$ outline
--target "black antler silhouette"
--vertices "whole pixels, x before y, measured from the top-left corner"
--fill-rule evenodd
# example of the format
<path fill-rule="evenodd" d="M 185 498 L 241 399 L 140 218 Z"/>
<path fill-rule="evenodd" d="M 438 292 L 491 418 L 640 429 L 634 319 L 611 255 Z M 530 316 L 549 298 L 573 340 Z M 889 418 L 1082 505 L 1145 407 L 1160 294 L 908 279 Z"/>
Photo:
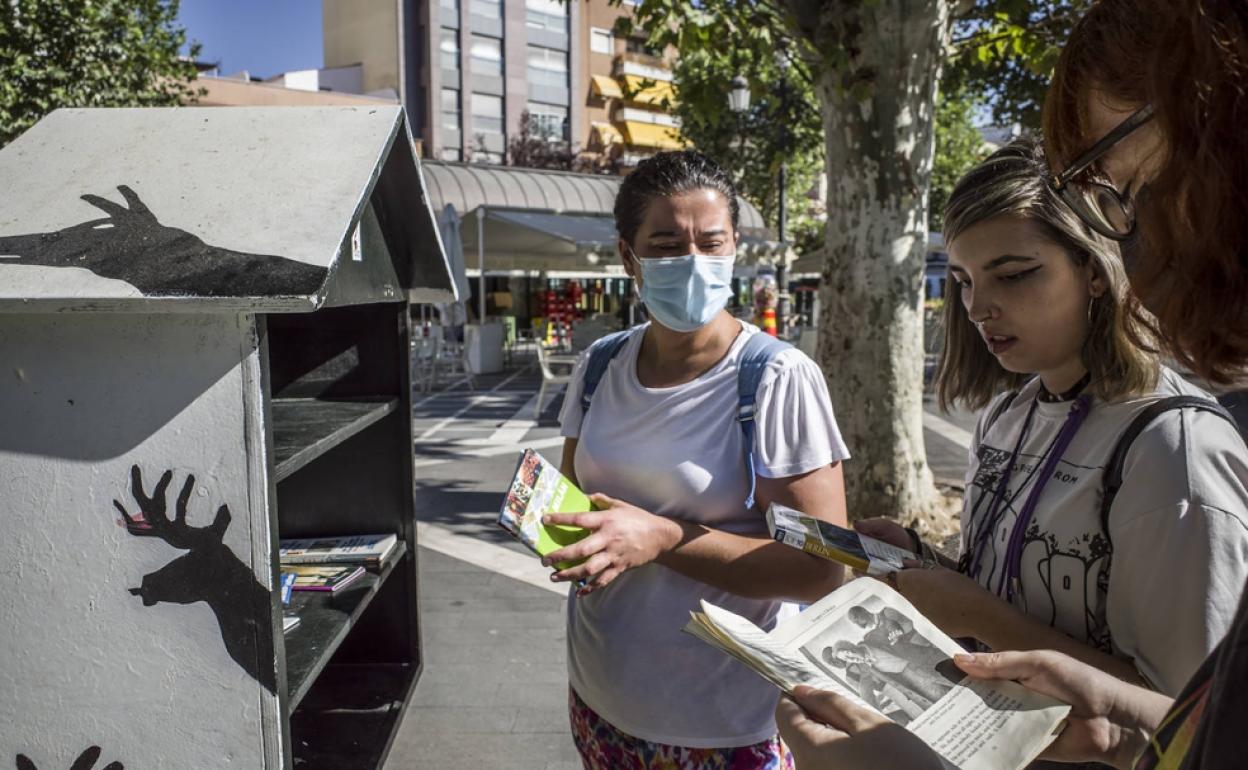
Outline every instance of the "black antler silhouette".
<path fill-rule="evenodd" d="M 85 194 L 80 198 L 108 215 L 57 231 L 0 237 L 0 255 L 17 256 L 17 264 L 85 268 L 100 276 L 125 281 L 149 296 L 259 296 L 315 294 L 328 274 L 327 268 L 282 257 L 241 252 L 210 245 L 186 230 L 163 225 L 130 187 L 121 184 L 118 189 L 125 201 L 125 206 L 97 195 Z"/>
<path fill-rule="evenodd" d="M 100 746 L 92 746 L 82 752 L 69 770 L 93 770 L 101 754 Z M 39 770 L 31 759 L 22 754 L 18 754 L 16 758 L 17 770 Z M 122 762 L 111 762 L 100 770 L 125 770 Z"/>
<path fill-rule="evenodd" d="M 242 668 L 271 692 L 275 692 L 276 680 L 271 626 L 268 621 L 271 611 L 271 595 L 256 579 L 251 569 L 236 557 L 222 539 L 232 519 L 227 505 L 220 505 L 212 524 L 198 529 L 187 524 L 187 508 L 194 485 L 194 476 L 189 474 L 179 494 L 172 521 L 167 514 L 166 492 L 173 476 L 173 470 L 165 470 L 150 496 L 144 492 L 141 471 L 137 465 L 131 468 L 131 490 L 141 515 L 131 516 L 119 500 L 112 501 L 124 520 L 127 531 L 134 536 L 158 538 L 187 553 L 154 572 L 144 575 L 140 588 L 130 588 L 130 593 L 141 597 L 146 607 L 161 603 L 186 604 L 205 601 L 217 619 L 227 651 Z"/>
<path fill-rule="evenodd" d="M 226 504 L 221 505 L 212 524 L 207 527 L 198 529 L 186 525 L 187 506 L 196 478 L 189 473 L 177 500 L 175 518 L 172 522 L 167 518 L 166 492 L 173 475 L 172 470 L 165 471 L 149 498 L 143 491 L 140 468 L 133 466 L 131 471 L 132 481 L 132 491 L 142 516 L 141 521 L 131 517 L 119 501 L 114 500 L 114 504 L 125 520 L 127 529 L 132 535 L 158 537 L 176 548 L 187 550 L 220 543 L 232 518 Z"/>

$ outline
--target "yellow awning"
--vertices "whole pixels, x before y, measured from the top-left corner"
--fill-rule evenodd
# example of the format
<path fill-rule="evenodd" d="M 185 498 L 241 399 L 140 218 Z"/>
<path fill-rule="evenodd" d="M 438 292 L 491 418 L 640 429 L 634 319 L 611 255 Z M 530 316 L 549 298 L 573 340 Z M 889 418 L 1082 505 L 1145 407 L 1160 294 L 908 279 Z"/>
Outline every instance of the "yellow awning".
<path fill-rule="evenodd" d="M 638 104 L 663 106 L 665 100 L 668 106 L 674 106 L 676 102 L 676 95 L 672 83 L 664 81 L 648 81 L 653 84 L 646 88 L 642 86 L 647 82 L 647 78 L 637 75 L 624 75 L 623 78 L 626 89 L 630 95 L 628 101 Z"/>
<path fill-rule="evenodd" d="M 591 75 L 591 90 L 594 95 L 601 98 L 622 98 L 623 94 L 618 82 L 609 76 L 601 75 Z"/>
<path fill-rule="evenodd" d="M 610 145 L 624 142 L 622 135 L 614 126 L 608 123 L 593 121 L 591 125 L 592 132 L 597 132 L 597 143 L 605 147 Z"/>
<path fill-rule="evenodd" d="M 681 149 L 685 146 L 680 139 L 677 130 L 667 126 L 634 121 L 625 121 L 620 124 L 628 145 L 661 149 Z"/>

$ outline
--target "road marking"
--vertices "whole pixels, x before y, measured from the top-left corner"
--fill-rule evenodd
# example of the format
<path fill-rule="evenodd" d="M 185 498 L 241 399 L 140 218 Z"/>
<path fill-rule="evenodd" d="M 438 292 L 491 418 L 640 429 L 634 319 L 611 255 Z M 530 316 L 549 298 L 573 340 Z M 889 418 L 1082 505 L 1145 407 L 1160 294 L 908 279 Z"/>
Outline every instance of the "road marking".
<path fill-rule="evenodd" d="M 487 437 L 482 437 L 468 440 L 463 443 L 486 446 L 495 445 L 510 445 L 517 444 L 527 433 L 538 425 L 538 421 L 532 418 L 538 403 L 539 392 L 534 394 L 509 418 L 501 424 L 493 423 L 498 427 Z"/>
<path fill-rule="evenodd" d="M 492 433 L 484 439 L 477 439 L 484 444 L 516 444 L 533 428 L 539 423 L 531 417 L 537 405 L 539 394 L 535 392 L 510 418 L 505 421 Z"/>
<path fill-rule="evenodd" d="M 467 535 L 458 534 L 446 527 L 436 524 L 417 521 L 417 541 L 419 545 L 490 571 L 566 597 L 569 589 L 565 583 L 552 583 L 549 579 L 550 570 L 542 566 L 536 556 L 518 552 L 492 543 L 482 541 Z"/>
<path fill-rule="evenodd" d="M 956 425 L 930 412 L 924 411 L 923 416 L 923 424 L 926 429 L 966 449 L 970 449 L 973 438 L 971 433 Z"/>
<path fill-rule="evenodd" d="M 429 401 L 443 396 L 452 395 L 461 395 L 461 392 L 450 390 L 455 386 L 468 382 L 469 377 L 466 375 L 447 383 L 442 390 L 432 392 L 413 404 L 413 408 L 418 407 Z M 420 387 L 419 383 L 415 383 L 413 387 Z"/>
<path fill-rule="evenodd" d="M 455 420 L 476 405 L 483 402 L 505 398 L 506 397 L 492 395 L 525 371 L 522 369 L 505 378 L 485 393 L 471 397 L 466 404 L 457 411 L 434 425 L 417 437 L 416 441 L 424 441 Z"/>
<path fill-rule="evenodd" d="M 515 444 L 478 447 L 460 442 L 420 447 L 418 451 L 438 450 L 450 452 L 448 454 L 425 460 L 416 460 L 413 464 L 413 468 L 428 467 L 463 460 L 497 456 L 509 454 L 518 454 L 529 448 L 537 450 L 563 446 L 564 437 L 556 436 Z"/>
<path fill-rule="evenodd" d="M 469 375 L 463 375 L 456 379 L 448 382 L 441 390 L 434 391 L 413 403 L 413 410 L 432 400 L 447 397 L 459 397 L 470 391 L 451 390 L 461 384 L 468 383 Z M 491 389 L 496 390 L 519 374 L 532 370 L 532 364 L 520 367 L 518 371 Z M 414 382 L 413 388 L 419 388 L 419 383 Z"/>
<path fill-rule="evenodd" d="M 439 432 L 439 436 L 431 443 L 453 442 L 458 445 L 486 445 L 488 442 L 481 438 L 486 432 L 496 429 L 500 422 L 495 419 L 488 421 L 476 421 L 472 424 L 466 425 L 453 424 L 442 428 Z M 464 434 L 473 438 L 462 437 L 458 438 L 448 438 L 448 434 Z"/>

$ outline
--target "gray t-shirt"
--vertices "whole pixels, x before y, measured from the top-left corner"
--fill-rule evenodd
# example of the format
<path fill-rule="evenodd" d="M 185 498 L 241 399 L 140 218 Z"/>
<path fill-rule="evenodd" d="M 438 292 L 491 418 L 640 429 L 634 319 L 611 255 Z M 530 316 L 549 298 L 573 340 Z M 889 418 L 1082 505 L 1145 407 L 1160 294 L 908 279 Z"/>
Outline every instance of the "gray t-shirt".
<path fill-rule="evenodd" d="M 1166 411 L 1138 435 L 1125 459 L 1122 485 L 1110 511 L 1108 540 L 1099 523 L 1102 473 L 1118 440 L 1141 410 L 1159 398 L 1175 395 L 1211 396 L 1164 367 L 1156 391 L 1149 395 L 1111 404 L 1096 402 L 1046 485 L 1024 539 L 1020 573 L 1021 595 L 1014 598 L 1015 605 L 1082 642 L 1130 659 L 1156 690 L 1174 696 L 1230 627 L 1248 571 L 1248 452 L 1235 426 L 1215 414 L 1190 409 Z M 1006 396 L 997 397 L 981 415 L 971 448 L 962 521 L 962 550 L 973 547 L 970 539 L 988 514 L 993 495 L 1039 388 L 1038 380 L 1029 382 L 983 436 L 985 422 Z M 980 582 L 995 591 L 1013 525 L 1036 480 L 1041 458 L 1064 423 L 1071 403 L 1039 403 L 1005 495 L 1008 507 L 984 552 Z"/>

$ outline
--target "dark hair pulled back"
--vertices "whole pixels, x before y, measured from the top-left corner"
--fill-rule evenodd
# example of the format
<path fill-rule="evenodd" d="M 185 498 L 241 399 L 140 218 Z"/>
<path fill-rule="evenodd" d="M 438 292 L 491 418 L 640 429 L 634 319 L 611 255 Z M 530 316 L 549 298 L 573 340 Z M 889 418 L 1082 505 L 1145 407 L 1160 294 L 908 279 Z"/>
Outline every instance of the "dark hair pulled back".
<path fill-rule="evenodd" d="M 641 162 L 634 171 L 625 178 L 618 191 L 614 207 L 617 233 L 631 245 L 645 217 L 650 203 L 655 199 L 703 189 L 713 190 L 723 195 L 728 204 L 733 231 L 738 230 L 739 206 L 735 187 L 727 173 L 708 156 L 693 150 L 661 152 Z"/>

